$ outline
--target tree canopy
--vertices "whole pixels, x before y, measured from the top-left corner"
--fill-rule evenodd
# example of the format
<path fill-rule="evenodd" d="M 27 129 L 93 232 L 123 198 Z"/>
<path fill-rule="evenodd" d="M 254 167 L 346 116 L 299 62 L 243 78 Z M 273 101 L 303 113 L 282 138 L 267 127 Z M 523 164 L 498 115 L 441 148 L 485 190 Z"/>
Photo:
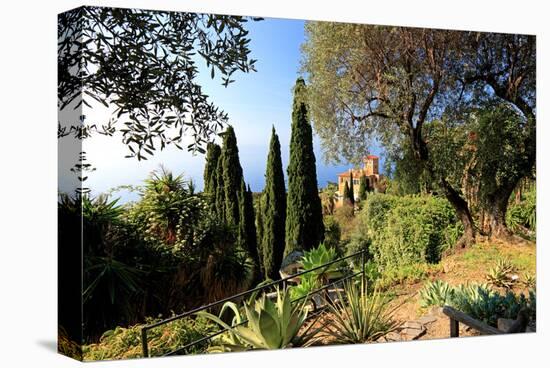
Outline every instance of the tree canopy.
<path fill-rule="evenodd" d="M 228 119 L 227 114 L 218 108 L 203 91 L 197 80 L 199 70 L 197 62 L 202 60 L 210 70 L 210 78 L 220 77 L 223 85 L 227 86 L 234 81 L 235 73 L 255 71 L 255 60 L 250 57 L 249 39 L 245 24 L 250 19 L 261 19 L 235 16 L 85 6 L 60 14 L 58 22 L 58 102 L 60 110 L 74 105 L 91 107 L 94 101 L 112 109 L 112 117 L 108 122 L 92 121 L 66 126 L 59 125 L 59 137 L 73 134 L 79 138 L 84 138 L 95 132 L 112 136 L 118 131 L 122 134 L 122 141 L 129 149 L 128 156 L 144 160 L 157 149 L 172 144 L 181 149 L 182 137 L 187 133 L 194 138 L 188 150 L 203 152 L 205 143 L 211 140 L 210 136 L 222 130 Z"/>

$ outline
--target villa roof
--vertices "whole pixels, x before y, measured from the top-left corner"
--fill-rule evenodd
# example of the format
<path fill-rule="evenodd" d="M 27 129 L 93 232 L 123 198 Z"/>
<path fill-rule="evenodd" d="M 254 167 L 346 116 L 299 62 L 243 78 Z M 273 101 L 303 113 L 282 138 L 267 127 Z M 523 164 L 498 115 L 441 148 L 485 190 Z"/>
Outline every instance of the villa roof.
<path fill-rule="evenodd" d="M 348 171 L 344 172 L 343 172 L 339 174 L 338 173 L 338 177 L 348 177 L 350 176 L 350 172 Z M 355 174 L 359 173 L 362 174 L 364 173 L 364 170 L 362 169 L 354 169 L 353 172 Z"/>

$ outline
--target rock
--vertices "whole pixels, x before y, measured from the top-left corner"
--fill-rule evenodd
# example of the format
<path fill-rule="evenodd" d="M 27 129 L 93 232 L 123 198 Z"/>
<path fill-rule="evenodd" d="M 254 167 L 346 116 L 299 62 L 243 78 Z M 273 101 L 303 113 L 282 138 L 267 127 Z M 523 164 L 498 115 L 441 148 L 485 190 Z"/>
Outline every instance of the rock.
<path fill-rule="evenodd" d="M 512 324 L 516 321 L 512 319 L 498 318 L 497 323 L 497 328 L 500 330 L 504 331 L 508 331 L 512 325 Z"/>
<path fill-rule="evenodd" d="M 444 316 L 443 311 L 442 313 L 443 308 L 441 307 L 433 307 L 429 310 L 428 315 L 435 316 L 436 318 Z"/>
<path fill-rule="evenodd" d="M 404 329 L 415 329 L 420 330 L 424 328 L 423 324 L 421 322 L 415 321 L 406 321 L 401 327 Z"/>
<path fill-rule="evenodd" d="M 377 341 L 384 342 L 390 342 L 403 341 L 403 340 L 400 334 L 396 332 L 391 332 L 389 333 L 377 340 Z"/>
<path fill-rule="evenodd" d="M 417 339 L 426 333 L 426 329 L 423 325 L 421 329 L 411 328 L 406 328 L 400 332 L 404 340 L 415 340 Z"/>
<path fill-rule="evenodd" d="M 418 319 L 418 322 L 423 323 L 421 324 L 426 325 L 434 322 L 438 319 L 435 316 L 431 315 L 426 315 Z"/>

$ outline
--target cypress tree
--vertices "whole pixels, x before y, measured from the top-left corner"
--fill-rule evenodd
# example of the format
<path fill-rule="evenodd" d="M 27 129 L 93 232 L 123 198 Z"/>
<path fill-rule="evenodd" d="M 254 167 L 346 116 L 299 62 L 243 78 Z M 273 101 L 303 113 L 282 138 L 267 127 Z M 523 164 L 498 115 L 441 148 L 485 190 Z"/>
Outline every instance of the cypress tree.
<path fill-rule="evenodd" d="M 365 175 L 363 175 L 360 180 L 359 192 L 358 194 L 360 201 L 365 201 L 367 197 L 368 186 L 367 179 Z"/>
<path fill-rule="evenodd" d="M 352 205 L 356 204 L 355 203 L 354 187 L 353 178 L 353 171 L 350 170 L 350 176 L 349 195 L 349 200 Z"/>
<path fill-rule="evenodd" d="M 215 182 L 216 186 L 215 191 L 215 206 L 214 206 L 216 214 L 218 218 L 221 222 L 226 222 L 225 215 L 225 194 L 223 176 L 223 163 L 220 155 L 217 166 L 215 174 L 212 174 L 212 178 L 216 177 Z"/>
<path fill-rule="evenodd" d="M 221 157 L 223 172 L 222 171 L 225 202 L 225 209 L 224 213 L 225 221 L 228 225 L 238 227 L 240 219 L 239 208 L 239 203 L 238 196 L 241 189 L 241 183 L 243 179 L 243 174 L 239 159 L 237 143 L 233 127 L 229 125 L 223 136 L 223 147 Z"/>
<path fill-rule="evenodd" d="M 286 240 L 285 255 L 296 249 L 310 250 L 323 241 L 324 231 L 321 202 L 318 191 L 315 161 L 312 138 L 312 129 L 308 119 L 307 107 L 304 101 L 305 83 L 302 78 L 298 78 L 294 90 L 294 100 L 293 105 L 290 150 L 290 160 L 288 168 L 288 187 L 286 229 Z"/>
<path fill-rule="evenodd" d="M 279 139 L 273 126 L 270 143 L 265 176 L 266 182 L 263 197 L 264 200 L 262 210 L 263 222 L 262 255 L 264 275 L 272 279 L 279 279 L 279 270 L 282 262 L 285 249 L 285 229 L 286 207 L 286 194 Z"/>
<path fill-rule="evenodd" d="M 239 211 L 240 217 L 238 227 L 238 237 L 239 243 L 243 249 L 247 250 L 255 265 L 257 270 L 259 263 L 256 240 L 256 231 L 254 222 L 255 220 L 254 210 L 252 200 L 252 193 L 249 188 L 247 189 L 244 180 L 242 180 L 239 195 Z"/>
<path fill-rule="evenodd" d="M 351 195 L 350 188 L 347 181 L 345 182 L 344 193 L 344 202 L 347 204 L 351 205 Z"/>
<path fill-rule="evenodd" d="M 207 150 L 206 159 L 204 173 L 204 193 L 209 197 L 210 203 L 215 204 L 217 184 L 217 171 L 218 161 L 221 154 L 221 150 L 220 146 L 214 143 L 208 143 Z"/>
<path fill-rule="evenodd" d="M 256 217 L 255 225 L 256 223 L 257 243 L 257 251 L 259 255 L 260 262 L 259 263 L 259 268 L 262 275 L 265 278 L 266 275 L 264 267 L 263 244 L 263 227 L 264 223 L 263 216 L 263 210 L 264 194 L 262 193 L 258 199 L 256 203 L 256 209 L 255 213 Z"/>

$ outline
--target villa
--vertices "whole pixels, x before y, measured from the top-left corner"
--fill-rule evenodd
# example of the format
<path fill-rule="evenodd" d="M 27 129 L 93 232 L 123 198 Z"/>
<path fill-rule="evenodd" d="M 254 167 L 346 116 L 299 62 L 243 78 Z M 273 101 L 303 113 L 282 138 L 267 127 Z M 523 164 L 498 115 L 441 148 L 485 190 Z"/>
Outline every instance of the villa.
<path fill-rule="evenodd" d="M 336 205 L 338 207 L 342 205 L 344 200 L 344 192 L 346 183 L 350 186 L 350 180 L 353 176 L 353 183 L 354 197 L 357 201 L 359 197 L 360 180 L 365 175 L 368 190 L 371 191 L 375 189 L 382 176 L 379 173 L 379 157 L 375 155 L 368 155 L 363 160 L 363 168 L 355 169 L 349 169 L 348 171 L 338 174 L 338 189 Z"/>

